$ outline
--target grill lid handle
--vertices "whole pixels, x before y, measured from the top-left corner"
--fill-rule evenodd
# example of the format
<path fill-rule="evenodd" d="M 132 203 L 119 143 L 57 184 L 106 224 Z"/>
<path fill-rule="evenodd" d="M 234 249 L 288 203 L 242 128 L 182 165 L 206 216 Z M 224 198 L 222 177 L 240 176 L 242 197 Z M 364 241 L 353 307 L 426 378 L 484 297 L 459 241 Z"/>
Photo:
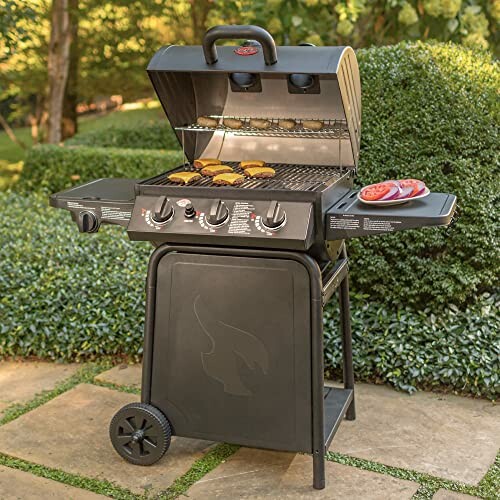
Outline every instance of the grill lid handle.
<path fill-rule="evenodd" d="M 261 27 L 252 25 L 220 25 L 210 28 L 205 34 L 203 40 L 203 50 L 206 61 L 209 65 L 216 63 L 218 59 L 215 42 L 220 39 L 252 39 L 256 40 L 261 44 L 266 65 L 274 65 L 277 61 L 277 52 L 275 42 L 270 33 Z"/>

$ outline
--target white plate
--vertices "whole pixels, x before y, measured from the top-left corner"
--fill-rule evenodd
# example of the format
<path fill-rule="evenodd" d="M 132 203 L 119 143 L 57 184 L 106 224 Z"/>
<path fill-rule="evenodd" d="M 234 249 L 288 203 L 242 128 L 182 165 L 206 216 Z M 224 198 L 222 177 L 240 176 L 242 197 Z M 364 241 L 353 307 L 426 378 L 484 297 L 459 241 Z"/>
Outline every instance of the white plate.
<path fill-rule="evenodd" d="M 373 201 L 363 200 L 360 195 L 359 191 L 357 195 L 358 200 L 365 204 L 379 206 L 386 206 L 397 205 L 405 203 L 411 201 L 423 198 L 430 194 L 430 190 L 426 186 L 423 193 L 417 196 L 411 198 L 407 198 L 398 200 L 375 200 Z"/>

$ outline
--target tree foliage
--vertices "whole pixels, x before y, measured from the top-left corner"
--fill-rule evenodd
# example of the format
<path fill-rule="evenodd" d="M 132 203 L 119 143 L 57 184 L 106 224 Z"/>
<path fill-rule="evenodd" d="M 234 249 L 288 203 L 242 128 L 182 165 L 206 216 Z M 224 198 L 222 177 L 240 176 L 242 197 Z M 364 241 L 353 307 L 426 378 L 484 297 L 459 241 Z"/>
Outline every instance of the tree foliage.
<path fill-rule="evenodd" d="M 294 44 L 308 42 L 320 45 L 348 44 L 358 48 L 373 45 L 391 44 L 404 39 L 428 39 L 449 40 L 498 52 L 498 24 L 500 20 L 500 0 L 342 0 L 337 2 L 323 0 L 78 0 L 78 82 L 75 90 L 79 102 L 89 102 L 101 96 L 121 94 L 126 101 L 151 94 L 151 87 L 144 69 L 151 57 L 161 45 L 200 43 L 206 28 L 218 24 L 256 24 L 266 27 L 280 44 Z M 0 105 L 7 102 L 10 120 L 30 118 L 33 123 L 40 121 L 45 105 L 47 89 L 47 58 L 50 29 L 50 0 L 0 0 Z"/>

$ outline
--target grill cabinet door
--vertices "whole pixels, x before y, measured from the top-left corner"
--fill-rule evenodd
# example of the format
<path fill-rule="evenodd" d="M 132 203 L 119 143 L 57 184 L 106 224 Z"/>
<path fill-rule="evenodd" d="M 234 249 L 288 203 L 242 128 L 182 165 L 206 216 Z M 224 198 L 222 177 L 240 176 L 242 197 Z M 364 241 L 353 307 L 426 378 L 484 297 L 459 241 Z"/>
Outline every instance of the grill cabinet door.
<path fill-rule="evenodd" d="M 156 303 L 151 394 L 151 403 L 164 411 L 177 435 L 277 449 L 311 452 L 311 379 L 309 277 L 307 270 L 296 261 L 250 257 L 169 253 L 160 260 L 157 270 Z"/>

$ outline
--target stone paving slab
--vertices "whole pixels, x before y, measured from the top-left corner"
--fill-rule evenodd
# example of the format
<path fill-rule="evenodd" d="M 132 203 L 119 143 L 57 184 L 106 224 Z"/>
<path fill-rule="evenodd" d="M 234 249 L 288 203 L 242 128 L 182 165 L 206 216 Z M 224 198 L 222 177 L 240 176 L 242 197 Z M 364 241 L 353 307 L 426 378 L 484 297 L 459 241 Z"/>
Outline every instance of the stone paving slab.
<path fill-rule="evenodd" d="M 103 382 L 112 383 L 117 385 L 137 387 L 141 387 L 142 365 L 138 364 L 121 364 L 96 376 L 96 380 Z"/>
<path fill-rule="evenodd" d="M 187 494 L 190 499 L 254 499 L 306 499 L 313 498 L 333 500 L 409 500 L 420 486 L 416 483 L 331 462 L 326 462 L 326 489 L 315 491 L 312 487 L 312 458 L 306 455 L 245 448 L 241 448 L 224 463 L 212 471 L 190 488 Z"/>
<path fill-rule="evenodd" d="M 44 478 L 22 471 L 6 467 L 0 466 L 0 493 L 2 500 L 38 500 L 42 499 L 59 500 L 94 500 L 105 499 L 107 497 Z"/>
<path fill-rule="evenodd" d="M 71 375 L 78 369 L 79 365 L 75 364 L 61 364 L 46 362 L 29 362 L 0 361 L 0 418 L 4 409 L 15 403 L 23 403 L 29 401 L 37 394 L 44 391 L 53 389 L 57 384 Z"/>
<path fill-rule="evenodd" d="M 464 494 L 450 491 L 442 489 L 440 489 L 433 495 L 433 500 L 479 500 L 479 498 L 477 497 Z"/>
<path fill-rule="evenodd" d="M 367 384 L 357 384 L 355 389 L 357 417 L 356 421 L 343 421 L 329 449 L 353 456 L 404 468 L 411 469 L 470 484 L 477 484 L 486 473 L 493 462 L 500 445 L 500 407 L 484 400 L 422 392 L 410 396 L 387 387 Z"/>
<path fill-rule="evenodd" d="M 180 438 L 173 438 L 170 449 L 162 460 L 153 466 L 147 467 L 134 466 L 126 462 L 117 455 L 110 442 L 108 432 L 109 422 L 116 411 L 124 405 L 138 400 L 138 396 L 88 384 L 82 384 L 0 428 L 0 452 L 50 467 L 85 476 L 110 481 L 139 494 L 146 490 L 157 491 L 165 489 L 179 476 L 183 474 L 191 467 L 192 463 L 203 455 L 213 443 L 199 440 Z"/>

